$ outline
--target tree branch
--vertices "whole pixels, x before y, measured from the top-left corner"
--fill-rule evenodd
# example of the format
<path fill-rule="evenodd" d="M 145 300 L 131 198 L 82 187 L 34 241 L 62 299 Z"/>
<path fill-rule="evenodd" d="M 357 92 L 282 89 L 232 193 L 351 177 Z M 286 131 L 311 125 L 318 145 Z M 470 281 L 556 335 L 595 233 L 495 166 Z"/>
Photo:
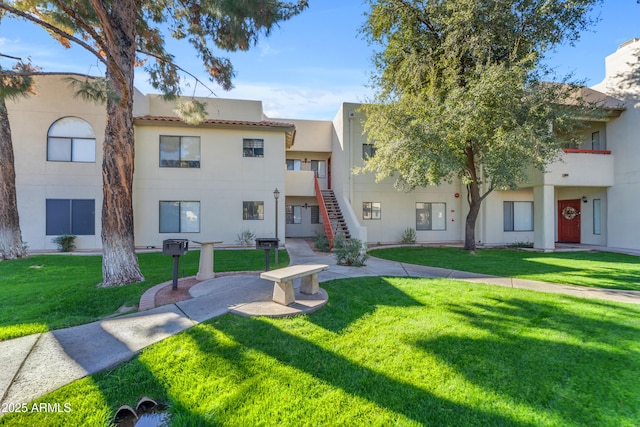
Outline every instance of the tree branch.
<path fill-rule="evenodd" d="M 4 10 L 10 13 L 26 19 L 58 35 L 83 47 L 92 54 L 97 57 L 100 62 L 107 66 L 107 62 L 105 60 L 96 50 L 87 43 L 68 33 L 28 13 L 19 10 L 10 6 L 3 1 L 0 1 L 0 10 Z"/>
<path fill-rule="evenodd" d="M 107 25 L 110 23 L 109 17 L 103 3 L 95 0 L 90 0 L 90 3 L 95 11 L 99 21 L 102 23 L 101 27 L 105 35 L 106 39 L 111 41 L 112 44 L 115 43 L 115 36 L 111 25 Z M 94 39 L 102 41 L 102 38 L 97 34 L 93 35 Z M 106 51 L 106 46 L 102 43 L 102 48 Z M 57 0 L 58 3 L 61 3 L 61 0 Z"/>
<path fill-rule="evenodd" d="M 92 25 L 87 22 L 73 9 L 67 5 L 64 1 L 60 0 L 56 0 L 56 2 L 65 13 L 66 13 L 79 25 L 92 37 L 98 47 L 107 55 L 109 54 L 100 35 L 96 32 Z"/>
<path fill-rule="evenodd" d="M 396 0 L 404 7 L 413 11 L 417 19 L 427 27 L 439 41 L 440 36 L 430 20 L 426 19 L 414 6 L 409 4 L 406 0 Z"/>
<path fill-rule="evenodd" d="M 58 75 L 69 76 L 75 76 L 93 78 L 97 78 L 97 77 L 84 74 L 80 73 L 66 72 L 44 72 L 40 71 L 26 72 L 13 72 L 0 70 L 0 77 L 5 76 L 18 76 L 22 77 L 37 76 L 54 76 Z"/>
<path fill-rule="evenodd" d="M 174 63 L 168 60 L 160 55 L 145 51 L 138 49 L 137 48 L 137 52 L 154 58 L 162 62 L 171 64 L 172 66 L 196 80 L 196 82 L 200 84 L 208 90 L 210 91 L 210 93 L 217 97 L 217 94 L 202 81 L 197 77 L 195 75 Z"/>
<path fill-rule="evenodd" d="M 11 59 L 18 61 L 22 61 L 22 58 L 18 57 L 10 56 L 11 55 L 1 54 L 0 52 L 0 56 L 3 57 Z"/>
<path fill-rule="evenodd" d="M 103 50 L 108 57 L 109 63 L 112 63 L 111 71 L 117 70 L 117 77 L 121 85 L 124 92 L 123 100 L 128 98 L 129 95 L 128 90 L 127 80 L 122 70 L 113 57 L 107 46 L 109 44 L 113 46 L 117 45 L 116 38 L 113 32 L 113 28 L 107 12 L 102 1 L 89 0 L 89 2 L 92 6 L 101 24 L 101 28 L 105 35 L 106 40 L 99 39 L 102 41 Z"/>

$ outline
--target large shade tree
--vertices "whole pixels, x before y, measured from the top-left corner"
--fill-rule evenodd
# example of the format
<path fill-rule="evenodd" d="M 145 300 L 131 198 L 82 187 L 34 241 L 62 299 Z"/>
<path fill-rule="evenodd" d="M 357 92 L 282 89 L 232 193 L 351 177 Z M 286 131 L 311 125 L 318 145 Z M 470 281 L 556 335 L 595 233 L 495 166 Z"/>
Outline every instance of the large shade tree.
<path fill-rule="evenodd" d="M 16 180 L 13 144 L 8 112 L 5 101 L 32 94 L 34 90 L 34 82 L 32 77 L 20 75 L 33 71 L 32 67 L 18 58 L 1 55 L 12 60 L 18 61 L 14 67 L 8 70 L 4 70 L 0 67 L 0 112 L 0 242 L 0 257 L 7 259 L 14 259 L 28 256 L 22 237 L 19 221 L 19 215 L 17 207 Z"/>
<path fill-rule="evenodd" d="M 0 1 L 0 9 L 30 21 L 46 29 L 55 38 L 65 45 L 76 44 L 91 52 L 105 68 L 107 121 L 103 149 L 103 182 L 104 194 L 102 206 L 103 286 L 121 285 L 143 280 L 134 249 L 132 187 L 134 167 L 133 82 L 135 67 L 143 63 L 153 86 L 169 97 L 180 93 L 179 67 L 174 63 L 174 58 L 165 48 L 165 34 L 189 41 L 202 61 L 211 78 L 225 89 L 231 89 L 234 72 L 229 60 L 219 55 L 216 50 L 247 50 L 262 36 L 266 36 L 275 25 L 301 12 L 307 5 L 307 0 L 287 1 L 269 0 L 63 0 L 48 1 L 30 0 Z"/>
<path fill-rule="evenodd" d="M 469 209 L 465 224 L 465 249 L 473 251 L 476 247 L 475 225 L 482 202 L 493 190 L 515 188 L 527 179 L 526 172 L 531 166 L 541 170 L 557 156 L 563 143 L 572 138 L 580 120 L 598 110 L 580 99 L 572 85 L 543 83 L 549 76 L 543 62 L 544 54 L 558 44 L 575 41 L 590 22 L 589 13 L 597 0 L 370 0 L 370 10 L 363 31 L 370 43 L 378 47 L 374 60 L 376 71 L 372 78 L 375 96 L 364 108 L 366 114 L 365 131 L 376 148 L 376 154 L 365 163 L 364 170 L 375 172 L 378 180 L 395 175 L 397 186 L 407 190 L 459 179 L 466 186 Z"/>

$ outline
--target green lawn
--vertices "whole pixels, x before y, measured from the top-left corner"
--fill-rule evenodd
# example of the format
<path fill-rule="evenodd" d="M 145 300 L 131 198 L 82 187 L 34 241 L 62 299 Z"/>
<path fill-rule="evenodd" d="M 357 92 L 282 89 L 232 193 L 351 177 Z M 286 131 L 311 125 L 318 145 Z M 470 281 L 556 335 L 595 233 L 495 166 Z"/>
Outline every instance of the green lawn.
<path fill-rule="evenodd" d="M 168 405 L 172 426 L 255 426 L 259 425 L 402 426 L 639 426 L 640 418 L 640 306 L 439 279 L 386 278 L 370 277 L 322 283 L 330 295 L 328 306 L 312 315 L 285 319 L 247 318 L 227 315 L 202 324 L 148 348 L 136 358 L 115 369 L 74 382 L 38 400 L 50 404 L 70 405 L 70 413 L 9 414 L 0 419 L 0 424 L 15 426 L 52 425 L 107 425 L 119 405 L 133 405 L 144 395 Z"/>
<path fill-rule="evenodd" d="M 475 256 L 459 248 L 433 247 L 403 247 L 399 248 L 378 249 L 370 252 L 372 256 L 406 263 L 451 269 L 500 276 L 535 280 L 556 283 L 602 288 L 632 290 L 640 290 L 640 257 L 607 252 L 562 252 L 546 253 L 507 249 L 477 249 Z"/>
<path fill-rule="evenodd" d="M 138 254 L 140 266 L 147 281 L 141 283 L 105 289 L 96 286 L 101 280 L 101 256 L 53 255 L 35 255 L 25 259 L 0 262 L 0 340 L 91 322 L 114 313 L 122 306 L 136 306 L 144 291 L 156 284 L 171 280 L 173 272 L 173 258 L 159 253 Z M 215 271 L 241 271 L 264 270 L 264 250 L 215 250 Z M 180 277 L 195 275 L 198 269 L 200 251 L 190 251 L 180 258 Z M 290 260 L 285 250 L 279 252 L 279 266 L 287 266 Z"/>

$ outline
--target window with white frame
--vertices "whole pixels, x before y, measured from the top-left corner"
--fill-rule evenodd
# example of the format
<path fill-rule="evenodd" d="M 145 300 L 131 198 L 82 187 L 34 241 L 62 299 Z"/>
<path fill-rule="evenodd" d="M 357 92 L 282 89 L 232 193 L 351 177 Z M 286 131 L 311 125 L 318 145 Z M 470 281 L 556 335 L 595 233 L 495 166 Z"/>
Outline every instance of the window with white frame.
<path fill-rule="evenodd" d="M 533 202 L 527 201 L 505 201 L 503 204 L 503 215 L 504 231 L 533 231 Z"/>
<path fill-rule="evenodd" d="M 200 201 L 159 201 L 159 216 L 160 220 L 159 233 L 196 233 L 200 232 Z"/>
<path fill-rule="evenodd" d="M 243 141 L 243 157 L 257 157 L 261 158 L 264 157 L 264 139 L 248 139 L 244 138 Z"/>
<path fill-rule="evenodd" d="M 95 199 L 46 199 L 46 235 L 61 235 L 65 234 L 80 235 L 95 235 Z"/>
<path fill-rule="evenodd" d="M 287 170 L 293 170 L 297 171 L 301 170 L 301 163 L 302 163 L 300 159 L 286 159 L 286 162 Z"/>
<path fill-rule="evenodd" d="M 446 230 L 446 203 L 417 202 L 416 205 L 416 230 Z"/>
<path fill-rule="evenodd" d="M 264 220 L 264 201 L 243 201 L 243 220 Z"/>
<path fill-rule="evenodd" d="M 311 160 L 311 170 L 315 172 L 316 172 L 316 176 L 319 178 L 325 178 L 326 176 L 326 161 L 324 160 Z"/>
<path fill-rule="evenodd" d="M 47 161 L 70 162 L 96 162 L 96 142 L 94 130 L 88 122 L 82 119 L 75 117 L 65 117 L 58 120 L 52 124 L 48 131 L 47 138 Z"/>
<path fill-rule="evenodd" d="M 594 199 L 593 202 L 593 234 L 596 235 L 600 235 L 601 233 L 601 200 L 599 199 Z"/>
<path fill-rule="evenodd" d="M 381 202 L 363 202 L 363 220 L 381 220 Z"/>
<path fill-rule="evenodd" d="M 188 168 L 200 168 L 200 137 L 192 136 L 171 136 L 161 135 L 159 146 L 159 167 Z"/>
<path fill-rule="evenodd" d="M 290 205 L 285 206 L 286 218 L 286 224 L 302 224 L 302 206 Z"/>

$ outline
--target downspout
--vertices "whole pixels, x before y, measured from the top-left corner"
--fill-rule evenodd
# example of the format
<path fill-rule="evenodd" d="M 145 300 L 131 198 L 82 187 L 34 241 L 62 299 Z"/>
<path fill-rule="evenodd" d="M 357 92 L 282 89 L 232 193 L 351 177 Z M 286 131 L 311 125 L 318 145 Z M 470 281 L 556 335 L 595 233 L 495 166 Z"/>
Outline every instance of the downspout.
<path fill-rule="evenodd" d="M 348 112 L 349 128 L 349 140 L 348 163 L 348 172 L 349 194 L 349 201 L 352 206 L 353 200 L 353 182 L 352 178 L 353 160 L 353 120 L 355 116 L 355 112 Z"/>

